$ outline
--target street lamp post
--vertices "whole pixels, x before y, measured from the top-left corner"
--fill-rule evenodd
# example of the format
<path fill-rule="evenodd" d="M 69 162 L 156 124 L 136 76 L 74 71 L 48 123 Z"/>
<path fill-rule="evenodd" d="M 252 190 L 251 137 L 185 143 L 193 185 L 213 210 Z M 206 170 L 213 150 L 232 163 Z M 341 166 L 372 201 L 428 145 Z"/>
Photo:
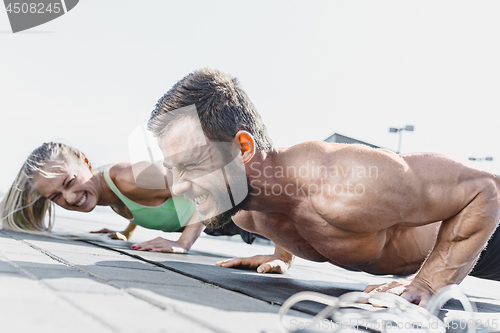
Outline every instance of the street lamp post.
<path fill-rule="evenodd" d="M 493 161 L 493 157 L 487 157 L 481 158 L 469 157 L 469 160 L 474 161 Z"/>
<path fill-rule="evenodd" d="M 399 140 L 398 149 L 397 153 L 399 154 L 401 151 L 401 145 L 402 135 L 402 131 L 414 131 L 414 126 L 412 125 L 406 125 L 406 127 L 402 128 L 397 128 L 391 127 L 389 130 L 389 132 L 394 133 L 399 133 Z"/>

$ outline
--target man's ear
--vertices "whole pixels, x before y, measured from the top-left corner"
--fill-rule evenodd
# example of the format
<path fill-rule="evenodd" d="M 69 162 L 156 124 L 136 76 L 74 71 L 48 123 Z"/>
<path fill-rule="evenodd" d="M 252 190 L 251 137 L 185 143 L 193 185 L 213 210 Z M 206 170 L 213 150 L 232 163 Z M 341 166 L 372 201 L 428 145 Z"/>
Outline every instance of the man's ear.
<path fill-rule="evenodd" d="M 241 153 L 243 158 L 243 162 L 246 163 L 248 162 L 252 159 L 255 154 L 255 142 L 253 136 L 248 132 L 243 130 L 239 130 L 236 134 L 234 138 L 233 143 L 237 145 L 240 150 Z"/>

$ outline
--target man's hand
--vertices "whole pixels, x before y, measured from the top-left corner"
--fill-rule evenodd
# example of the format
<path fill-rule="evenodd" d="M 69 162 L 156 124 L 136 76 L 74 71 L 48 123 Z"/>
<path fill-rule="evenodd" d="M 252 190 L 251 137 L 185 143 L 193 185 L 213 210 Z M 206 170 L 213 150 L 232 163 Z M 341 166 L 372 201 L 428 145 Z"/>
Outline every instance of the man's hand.
<path fill-rule="evenodd" d="M 291 264 L 286 262 L 281 259 L 276 255 L 257 255 L 252 257 L 244 258 L 234 258 L 222 261 L 216 263 L 216 265 L 229 268 L 244 267 L 253 268 L 257 268 L 257 272 L 262 273 L 269 273 L 271 272 L 283 274 L 287 271 Z"/>
<path fill-rule="evenodd" d="M 105 228 L 103 228 L 103 229 L 95 231 L 91 231 L 91 233 L 100 233 L 107 234 L 108 237 L 114 239 L 122 240 L 123 241 L 127 241 L 128 237 L 122 232 L 120 232 L 112 230 Z"/>
<path fill-rule="evenodd" d="M 417 278 L 410 280 L 405 280 L 393 281 L 389 283 L 377 285 L 370 285 L 363 291 L 371 294 L 379 292 L 386 292 L 394 294 L 402 297 L 408 301 L 415 304 L 425 308 L 429 300 L 434 293 L 430 287 L 424 282 Z"/>
<path fill-rule="evenodd" d="M 189 249 L 184 244 L 180 242 L 176 242 L 165 239 L 161 237 L 154 238 L 155 239 L 137 244 L 132 245 L 130 248 L 143 251 L 162 252 L 181 254 L 187 253 Z"/>
<path fill-rule="evenodd" d="M 294 258 L 294 256 L 290 253 L 276 245 L 275 246 L 275 253 L 272 255 L 257 255 L 252 257 L 246 258 L 236 258 L 230 259 L 216 263 L 216 265 L 229 268 L 234 267 L 242 267 L 257 268 L 257 272 L 262 273 L 269 273 L 271 272 L 283 274 L 290 268 Z"/>

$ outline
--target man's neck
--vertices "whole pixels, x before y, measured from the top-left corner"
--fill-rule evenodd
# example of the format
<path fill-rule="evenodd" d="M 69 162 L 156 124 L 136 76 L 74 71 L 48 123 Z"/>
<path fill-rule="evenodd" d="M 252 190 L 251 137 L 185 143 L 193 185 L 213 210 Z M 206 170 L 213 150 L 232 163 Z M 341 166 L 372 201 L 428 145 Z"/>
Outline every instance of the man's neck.
<path fill-rule="evenodd" d="M 286 170 L 286 166 L 281 165 L 281 161 L 280 154 L 284 153 L 286 149 L 274 149 L 267 152 L 257 151 L 251 160 L 245 165 L 247 177 L 250 184 L 250 198 L 243 208 L 245 210 L 251 210 L 270 213 L 284 211 L 288 209 L 288 204 L 293 200 L 283 192 L 287 180 L 282 175 L 282 171 Z"/>

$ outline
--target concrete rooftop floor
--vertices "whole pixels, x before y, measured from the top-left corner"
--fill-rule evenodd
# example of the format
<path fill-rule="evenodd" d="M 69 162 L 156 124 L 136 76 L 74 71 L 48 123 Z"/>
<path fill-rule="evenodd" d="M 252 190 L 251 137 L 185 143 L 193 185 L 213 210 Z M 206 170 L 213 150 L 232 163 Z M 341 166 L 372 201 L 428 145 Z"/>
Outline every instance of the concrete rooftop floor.
<path fill-rule="evenodd" d="M 187 255 L 145 252 L 128 249 L 131 244 L 160 236 L 176 240 L 179 234 L 169 234 L 140 228 L 129 242 L 110 240 L 102 236 L 87 241 L 55 238 L 0 230 L 0 327 L 7 332 L 278 332 L 278 313 L 281 303 L 297 291 L 311 290 L 335 296 L 351 291 L 361 291 L 369 284 L 381 283 L 392 280 L 393 276 L 374 276 L 364 273 L 347 271 L 326 263 L 316 263 L 298 259 L 286 274 L 259 274 L 252 270 L 241 270 L 222 268 L 214 265 L 217 261 L 235 256 L 247 256 L 273 253 L 272 244 L 263 243 L 248 245 L 238 240 L 239 236 L 227 237 L 201 236 Z M 477 306 L 479 313 L 475 316 L 484 322 L 500 321 L 500 283 L 467 276 L 460 288 Z M 55 231 L 81 233 L 106 227 L 119 230 L 127 224 L 113 220 L 106 223 L 57 217 Z M 300 303 L 288 318 L 299 320 L 322 309 L 317 304 Z M 452 301 L 441 314 L 445 317 L 459 317 L 466 315 Z"/>

